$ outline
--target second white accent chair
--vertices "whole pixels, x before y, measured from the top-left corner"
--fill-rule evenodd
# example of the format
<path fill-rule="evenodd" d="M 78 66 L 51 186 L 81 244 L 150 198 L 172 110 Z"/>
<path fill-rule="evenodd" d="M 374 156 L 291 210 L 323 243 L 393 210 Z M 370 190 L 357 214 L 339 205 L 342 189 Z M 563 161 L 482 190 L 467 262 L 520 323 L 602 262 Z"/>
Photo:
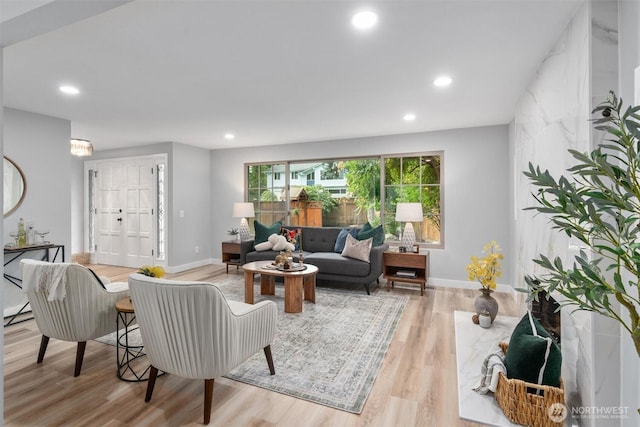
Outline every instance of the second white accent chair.
<path fill-rule="evenodd" d="M 193 379 L 203 379 L 205 388 L 204 405 L 204 423 L 209 424 L 211 414 L 214 379 L 223 375 L 237 367 L 254 354 L 262 349 L 266 357 L 270 373 L 275 374 L 270 345 L 275 334 L 277 313 L 275 302 L 263 301 L 253 305 L 227 300 L 218 287 L 211 283 L 166 280 L 148 277 L 140 274 L 132 274 L 129 279 L 132 300 L 145 351 L 151 366 L 145 401 L 150 401 L 159 371 Z"/>

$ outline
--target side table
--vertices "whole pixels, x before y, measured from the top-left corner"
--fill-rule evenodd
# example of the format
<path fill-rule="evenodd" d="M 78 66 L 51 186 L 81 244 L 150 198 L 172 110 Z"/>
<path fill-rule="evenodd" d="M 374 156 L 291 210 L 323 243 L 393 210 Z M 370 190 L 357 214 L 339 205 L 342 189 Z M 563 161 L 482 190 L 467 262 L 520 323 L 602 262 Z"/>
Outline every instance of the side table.
<path fill-rule="evenodd" d="M 387 281 L 387 291 L 389 291 L 389 285 L 394 286 L 394 282 L 402 282 L 418 284 L 420 285 L 421 296 L 423 296 L 426 285 L 429 275 L 429 252 L 423 253 L 403 253 L 391 251 L 385 251 L 383 254 L 383 276 Z"/>
<path fill-rule="evenodd" d="M 240 265 L 240 260 L 241 246 L 240 241 L 234 240 L 222 242 L 222 260 L 226 265 L 226 272 L 228 275 L 229 265 L 236 265 L 236 270 Z"/>
<path fill-rule="evenodd" d="M 3 273 L 4 279 L 18 288 L 22 289 L 22 279 L 7 273 L 7 266 L 15 262 L 17 264 L 24 255 L 30 252 L 41 252 L 35 259 L 46 261 L 56 262 L 59 254 L 61 257 L 60 262 L 65 262 L 65 249 L 64 245 L 47 243 L 45 244 L 39 244 L 20 247 L 4 247 L 4 265 L 5 269 Z M 33 319 L 33 317 L 23 318 L 17 322 L 15 318 L 31 310 L 27 307 L 29 304 L 28 299 L 24 304 L 15 314 L 11 315 L 9 319 L 4 325 L 5 327 L 18 323 Z"/>
<path fill-rule="evenodd" d="M 141 358 L 145 356 L 143 344 L 140 338 L 134 342 L 130 333 L 139 329 L 136 323 L 135 313 L 131 299 L 127 297 L 117 301 L 115 305 L 117 313 L 117 326 L 116 339 L 117 361 L 117 375 L 120 380 L 131 382 L 138 382 L 148 380 L 148 373 L 151 365 Z"/>

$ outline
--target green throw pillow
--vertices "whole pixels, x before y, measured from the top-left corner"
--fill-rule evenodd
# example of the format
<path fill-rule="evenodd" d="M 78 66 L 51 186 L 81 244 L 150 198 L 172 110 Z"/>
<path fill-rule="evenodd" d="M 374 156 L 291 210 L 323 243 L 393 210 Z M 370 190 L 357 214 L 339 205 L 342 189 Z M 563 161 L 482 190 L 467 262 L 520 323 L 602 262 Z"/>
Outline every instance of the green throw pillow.
<path fill-rule="evenodd" d="M 519 379 L 531 383 L 558 387 L 560 382 L 562 357 L 560 348 L 545 329 L 541 326 L 537 319 L 528 312 L 523 317 L 514 330 L 511 337 L 505 360 L 508 378 Z"/>
<path fill-rule="evenodd" d="M 368 222 L 358 231 L 361 232 L 365 232 L 369 231 L 373 229 L 372 225 Z"/>
<path fill-rule="evenodd" d="M 254 219 L 255 236 L 254 241 L 254 245 L 256 245 L 268 241 L 269 236 L 272 234 L 280 234 L 280 230 L 282 225 L 280 221 L 277 222 L 270 226 L 266 226 L 262 224 L 258 221 Z"/>
<path fill-rule="evenodd" d="M 365 240 L 369 238 L 373 239 L 372 246 L 378 246 L 383 244 L 385 239 L 384 231 L 382 225 L 373 228 L 368 221 L 357 234 L 357 240 Z"/>

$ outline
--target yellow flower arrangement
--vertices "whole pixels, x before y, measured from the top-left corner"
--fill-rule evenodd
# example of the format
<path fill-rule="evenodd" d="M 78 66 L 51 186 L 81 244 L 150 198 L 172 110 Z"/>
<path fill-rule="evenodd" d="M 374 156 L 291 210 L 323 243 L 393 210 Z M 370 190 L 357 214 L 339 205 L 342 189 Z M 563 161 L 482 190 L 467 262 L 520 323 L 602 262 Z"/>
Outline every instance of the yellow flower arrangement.
<path fill-rule="evenodd" d="M 478 280 L 484 288 L 492 290 L 496 288 L 496 278 L 501 277 L 502 274 L 500 262 L 505 257 L 499 251 L 501 250 L 499 246 L 494 240 L 484 246 L 482 253 L 487 253 L 486 257 L 480 258 L 473 256 L 471 258 L 471 263 L 467 265 L 466 270 L 468 273 L 468 280 Z"/>
<path fill-rule="evenodd" d="M 165 274 L 165 272 L 162 266 L 142 266 L 137 272 L 146 276 L 158 278 L 162 278 Z"/>

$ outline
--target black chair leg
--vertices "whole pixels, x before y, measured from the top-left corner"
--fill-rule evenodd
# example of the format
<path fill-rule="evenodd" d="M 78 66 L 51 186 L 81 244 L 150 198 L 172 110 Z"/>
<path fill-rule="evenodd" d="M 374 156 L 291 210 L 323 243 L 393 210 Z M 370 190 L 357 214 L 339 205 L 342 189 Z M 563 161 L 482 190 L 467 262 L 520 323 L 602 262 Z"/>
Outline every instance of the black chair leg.
<path fill-rule="evenodd" d="M 49 341 L 50 338 L 48 336 L 42 335 L 40 347 L 38 356 L 37 361 L 38 364 L 42 362 L 44 358 L 45 354 Z"/>
<path fill-rule="evenodd" d="M 151 365 L 150 367 L 149 376 L 146 394 L 145 398 L 145 402 L 149 402 L 151 399 L 155 384 L 156 379 L 158 374 L 158 369 Z"/>
<path fill-rule="evenodd" d="M 204 425 L 208 425 L 210 422 L 212 407 L 213 393 L 214 383 L 214 379 L 206 379 L 205 382 L 204 410 Z"/>
<path fill-rule="evenodd" d="M 275 370 L 273 360 L 272 353 L 270 347 L 270 345 L 268 345 L 264 348 L 264 352 L 266 357 L 270 372 L 271 376 L 275 374 Z"/>
<path fill-rule="evenodd" d="M 75 366 L 74 377 L 76 377 L 80 375 L 81 370 L 83 361 L 83 357 L 85 352 L 86 345 L 86 341 L 82 342 L 78 342 L 77 350 L 76 355 L 76 362 Z"/>

